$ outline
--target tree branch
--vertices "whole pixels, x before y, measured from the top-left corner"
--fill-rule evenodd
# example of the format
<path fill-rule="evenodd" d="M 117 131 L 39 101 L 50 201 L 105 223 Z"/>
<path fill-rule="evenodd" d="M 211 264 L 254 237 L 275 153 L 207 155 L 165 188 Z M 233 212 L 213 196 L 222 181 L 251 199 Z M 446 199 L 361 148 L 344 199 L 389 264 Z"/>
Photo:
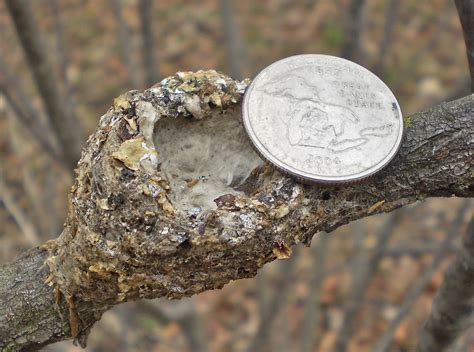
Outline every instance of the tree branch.
<path fill-rule="evenodd" d="M 439 248 L 431 262 L 424 270 L 414 286 L 409 290 L 404 301 L 396 315 L 390 323 L 387 329 L 377 342 L 374 348 L 374 352 L 383 352 L 388 351 L 394 334 L 398 326 L 409 313 L 411 308 L 423 292 L 433 276 L 433 275 L 449 251 L 450 246 L 463 224 L 464 216 L 470 205 L 468 201 L 459 211 L 457 216 L 452 225 L 452 229 L 449 232 Z"/>
<path fill-rule="evenodd" d="M 456 257 L 454 261 L 445 273 L 444 280 L 435 297 L 432 307 L 431 313 L 423 328 L 416 351 L 425 352 L 436 350 L 445 352 L 448 348 L 463 331 L 474 323 L 474 308 L 473 304 L 474 294 L 474 222 L 472 217 L 463 240 L 463 247 Z"/>
<path fill-rule="evenodd" d="M 159 63 L 156 56 L 155 47 L 155 38 L 153 28 L 153 1 L 149 0 L 139 0 L 138 7 L 142 40 L 142 62 L 145 73 L 145 86 L 151 86 L 157 82 L 159 78 Z"/>
<path fill-rule="evenodd" d="M 471 90 L 474 94 L 474 2 L 471 0 L 455 0 L 456 7 L 458 12 L 463 31 L 466 48 L 468 63 L 471 79 Z"/>
<path fill-rule="evenodd" d="M 318 326 L 321 314 L 321 301 L 322 285 L 324 280 L 326 260 L 326 256 L 329 252 L 330 235 L 323 233 L 318 234 L 319 240 L 313 253 L 314 261 L 312 267 L 313 272 L 309 282 L 309 289 L 310 291 L 305 303 L 305 312 L 301 328 L 300 343 L 300 352 L 311 352 L 318 345 L 317 341 L 319 331 Z"/>
<path fill-rule="evenodd" d="M 203 323 L 200 318 L 191 299 L 179 301 L 179 305 L 174 304 L 172 314 L 163 309 L 159 306 L 160 302 L 156 300 L 151 301 L 147 300 L 141 301 L 136 306 L 137 309 L 142 312 L 152 316 L 156 320 L 166 324 L 174 321 L 179 324 L 188 343 L 189 351 L 202 352 L 208 351 L 207 342 L 205 336 L 205 331 L 203 327 Z"/>
<path fill-rule="evenodd" d="M 236 24 L 235 19 L 234 12 L 232 4 L 232 0 L 219 0 L 219 8 L 221 20 L 221 25 L 224 35 L 225 45 L 227 49 L 227 60 L 230 64 L 230 72 L 232 77 L 240 79 L 244 77 L 243 73 L 248 63 L 245 47 L 242 36 L 240 34 L 240 30 Z"/>
<path fill-rule="evenodd" d="M 278 285 L 279 290 L 275 292 L 263 316 L 261 316 L 256 332 L 247 349 L 248 352 L 263 352 L 272 350 L 270 338 L 271 336 L 271 332 L 274 331 L 276 320 L 283 308 L 287 306 L 287 302 L 291 293 L 293 278 L 294 280 L 294 270 L 297 264 L 300 252 L 297 250 L 290 260 L 284 264 L 279 275 L 279 280 Z"/>
<path fill-rule="evenodd" d="M 138 80 L 139 76 L 137 72 L 136 66 L 133 60 L 131 46 L 131 40 L 128 28 L 125 19 L 123 15 L 123 5 L 121 0 L 111 0 L 111 6 L 113 13 L 115 17 L 117 28 L 117 44 L 120 54 L 121 58 L 127 69 L 128 84 L 132 87 L 136 89 L 140 86 Z M 154 65 L 158 64 L 155 61 Z"/>
<path fill-rule="evenodd" d="M 423 45 L 412 55 L 411 54 L 407 62 L 409 63 L 404 71 L 398 71 L 400 77 L 412 77 L 410 81 L 400 79 L 396 81 L 391 91 L 397 92 L 407 82 L 411 83 L 418 79 L 418 71 L 421 63 L 422 63 L 426 56 L 429 56 L 439 47 L 443 33 L 447 33 L 452 15 L 452 2 L 447 1 L 439 13 L 441 14 L 436 17 L 433 24 L 434 28 L 429 40 Z"/>
<path fill-rule="evenodd" d="M 61 84 L 63 88 L 64 105 L 70 120 L 74 122 L 77 121 L 75 99 L 73 92 L 73 88 L 67 73 L 68 69 L 68 62 L 67 47 L 64 38 L 64 33 L 59 6 L 58 0 L 49 0 L 54 22 L 54 26 L 56 37 L 56 50 L 59 67 L 60 77 Z"/>
<path fill-rule="evenodd" d="M 10 107 L 13 111 L 14 115 L 21 124 L 35 139 L 44 152 L 61 165 L 63 160 L 58 152 L 57 144 L 55 139 L 55 135 L 51 133 L 51 128 L 45 119 L 41 118 L 42 114 L 34 109 L 30 101 L 17 80 L 12 76 L 10 67 L 4 62 L 0 55 L 0 93 L 4 96 Z"/>
<path fill-rule="evenodd" d="M 364 25 L 364 17 L 366 9 L 366 0 L 351 0 L 346 18 L 344 32 L 343 41 L 341 51 L 341 56 L 347 59 L 359 62 L 364 59 L 361 48 Z"/>
<path fill-rule="evenodd" d="M 7 0 L 6 4 L 15 26 L 19 38 L 32 71 L 36 85 L 41 96 L 53 129 L 63 149 L 63 154 L 65 162 L 72 168 L 75 166 L 79 157 L 83 139 L 77 120 L 69 114 L 66 105 L 66 100 L 61 95 L 57 86 L 55 85 L 53 71 L 48 60 L 38 26 L 32 13 L 31 4 L 24 0 Z"/>
<path fill-rule="evenodd" d="M 359 311 L 361 309 L 365 294 L 382 258 L 383 260 L 383 253 L 390 239 L 394 233 L 395 227 L 401 216 L 400 211 L 392 214 L 386 221 L 381 232 L 377 237 L 377 241 L 373 249 L 370 254 L 360 257 L 353 265 L 352 277 L 353 281 L 351 289 L 346 300 L 343 319 L 333 351 L 342 352 L 347 351 L 347 346 L 352 335 Z M 363 242 L 365 236 L 362 228 L 358 228 L 357 235 L 359 242 Z M 362 248 L 356 248 L 355 252 L 359 252 Z M 361 227 L 363 225 L 355 223 Z"/>
<path fill-rule="evenodd" d="M 309 243 L 314 233 L 332 230 L 351 221 L 377 213 L 386 212 L 427 197 L 446 196 L 472 197 L 474 192 L 471 173 L 474 95 L 441 105 L 406 118 L 406 134 L 401 150 L 388 167 L 366 182 L 338 187 L 307 186 L 283 175 L 263 162 L 254 151 L 242 127 L 240 117 L 241 99 L 248 82 L 235 81 L 214 71 L 200 71 L 195 73 L 183 72 L 162 81 L 159 85 L 144 92 L 131 91 L 115 99 L 113 106 L 101 119 L 97 130 L 90 136 L 77 169 L 77 178 L 70 195 L 67 221 L 60 237 L 46 245 L 48 252 L 39 248 L 31 250 L 17 261 L 0 269 L 0 346 L 13 350 L 28 349 L 70 337 L 83 344 L 90 328 L 105 310 L 124 301 L 166 296 L 172 300 L 221 287 L 231 280 L 255 276 L 258 269 L 276 258 L 287 256 L 292 245 L 302 242 Z M 57 308 L 54 293 L 62 298 Z"/>
<path fill-rule="evenodd" d="M 438 252 L 440 248 L 441 244 L 435 244 L 437 245 L 415 246 L 411 247 L 407 246 L 391 248 L 387 248 L 384 252 L 384 256 L 389 257 L 393 257 L 397 258 L 402 256 L 417 257 L 428 255 L 432 255 Z M 448 253 L 456 253 L 460 249 L 458 245 L 448 244 L 445 250 Z"/>
<path fill-rule="evenodd" d="M 28 216 L 16 201 L 14 196 L 7 185 L 3 176 L 2 166 L 0 166 L 0 201 L 4 203 L 5 207 L 15 220 L 18 226 L 31 246 L 40 244 L 38 232 L 35 226 Z"/>
<path fill-rule="evenodd" d="M 379 48 L 378 56 L 375 65 L 372 71 L 382 78 L 385 74 L 385 58 L 388 51 L 393 41 L 392 37 L 398 14 L 398 10 L 402 0 L 389 0 L 389 1 L 385 18 L 384 34 L 380 43 Z"/>
<path fill-rule="evenodd" d="M 75 318 L 69 315 L 69 309 L 64 299 L 55 293 L 54 286 L 46 284 L 50 274 L 45 262 L 48 256 L 48 251 L 37 247 L 28 251 L 13 263 L 0 267 L 0 350 L 5 351 L 35 351 L 46 345 L 59 341 L 70 338 L 72 326 L 77 326 L 77 316 L 80 316 L 81 322 L 90 326 L 100 317 L 102 311 L 96 312 L 92 304 L 85 302 L 77 307 L 78 311 Z"/>

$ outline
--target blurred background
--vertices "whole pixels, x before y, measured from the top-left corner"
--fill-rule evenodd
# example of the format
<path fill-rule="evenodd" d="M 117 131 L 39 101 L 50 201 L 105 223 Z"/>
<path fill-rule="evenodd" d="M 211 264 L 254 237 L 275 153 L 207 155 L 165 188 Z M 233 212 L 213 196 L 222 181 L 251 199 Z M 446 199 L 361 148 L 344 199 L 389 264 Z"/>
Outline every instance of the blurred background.
<path fill-rule="evenodd" d="M 24 0 L 37 26 L 32 35 L 49 67 L 47 84 L 60 99 L 56 101 L 75 125 L 72 137 L 84 143 L 116 96 L 128 90 L 146 88 L 177 71 L 217 68 L 235 78 L 253 77 L 262 69 L 278 59 L 295 54 L 320 53 L 346 57 L 372 70 L 384 80 L 398 98 L 404 115 L 469 94 L 468 68 L 462 33 L 454 2 L 447 0 L 418 1 L 414 0 L 264 0 L 260 1 L 202 0 L 198 1 L 172 0 Z M 413 351 L 422 325 L 429 313 L 433 297 L 443 278 L 443 273 L 458 248 L 472 211 L 473 201 L 457 199 L 428 199 L 390 214 L 375 216 L 345 226 L 330 234 L 316 234 L 311 248 L 296 248 L 291 259 L 272 263 L 261 270 L 256 278 L 233 282 L 221 289 L 179 301 L 155 300 L 123 304 L 106 313 L 89 336 L 88 351 Z M 22 251 L 59 235 L 66 212 L 67 193 L 73 181 L 71 161 L 61 156 L 61 139 L 56 134 L 44 88 L 39 89 L 32 73 L 42 60 L 26 56 L 4 0 L 0 0 L 0 264 L 13 260 Z M 468 331 L 456 344 L 453 351 L 474 352 L 474 331 Z M 69 341 L 45 347 L 45 351 L 79 351 Z"/>

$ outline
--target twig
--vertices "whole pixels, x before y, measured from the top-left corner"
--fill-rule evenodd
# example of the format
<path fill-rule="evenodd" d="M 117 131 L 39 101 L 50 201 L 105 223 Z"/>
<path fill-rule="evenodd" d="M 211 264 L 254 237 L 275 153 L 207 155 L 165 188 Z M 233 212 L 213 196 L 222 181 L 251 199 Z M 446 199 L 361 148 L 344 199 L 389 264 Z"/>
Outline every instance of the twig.
<path fill-rule="evenodd" d="M 474 94 L 474 1 L 470 0 L 455 0 L 455 2 L 463 30 L 468 62 L 469 69 L 471 78 L 471 90 Z"/>
<path fill-rule="evenodd" d="M 32 246 L 37 246 L 40 242 L 38 232 L 33 224 L 15 200 L 14 196 L 7 185 L 3 176 L 2 170 L 0 168 L 0 199 L 4 204 L 6 208 L 15 220 L 20 229 L 23 233 L 28 242 Z"/>
<path fill-rule="evenodd" d="M 134 89 L 138 89 L 140 85 L 138 78 L 138 74 L 131 54 L 130 39 L 129 33 L 126 22 L 123 16 L 122 6 L 122 0 L 111 0 L 111 4 L 112 10 L 116 19 L 117 27 L 117 43 L 120 53 L 122 59 L 127 69 L 127 74 L 130 87 Z"/>
<path fill-rule="evenodd" d="M 473 346 L 474 346 L 474 329 L 471 327 L 460 337 L 452 347 L 453 352 L 469 352 L 471 351 Z"/>
<path fill-rule="evenodd" d="M 385 60 L 386 54 L 389 48 L 392 43 L 392 37 L 394 25 L 395 25 L 399 6 L 402 1 L 400 0 L 389 0 L 387 11 L 385 18 L 386 18 L 384 29 L 384 34 L 380 43 L 378 57 L 376 63 L 374 67 L 374 72 L 380 76 L 383 76 L 385 72 Z"/>
<path fill-rule="evenodd" d="M 204 323 L 196 311 L 195 306 L 191 298 L 182 302 L 186 307 L 188 311 L 186 316 L 178 320 L 179 323 L 187 339 L 190 351 L 200 352 L 204 352 L 208 351 L 208 346 L 207 339 L 205 334 Z"/>
<path fill-rule="evenodd" d="M 463 223 L 464 217 L 469 207 L 469 202 L 465 202 L 465 203 L 458 212 L 457 218 L 453 221 L 452 228 L 441 244 L 430 264 L 426 267 L 421 276 L 411 290 L 407 293 L 406 297 L 397 314 L 393 319 L 385 332 L 379 339 L 374 350 L 376 352 L 381 352 L 388 351 L 394 334 L 399 325 L 407 315 L 428 284 L 437 268 L 448 253 L 451 243 L 459 233 L 459 231 Z"/>
<path fill-rule="evenodd" d="M 8 104 L 14 112 L 15 116 L 22 125 L 35 139 L 38 144 L 44 151 L 48 155 L 64 168 L 64 163 L 61 156 L 58 152 L 56 137 L 51 132 L 51 127 L 42 117 L 41 112 L 34 109 L 28 97 L 24 92 L 17 79 L 11 75 L 12 69 L 2 58 L 0 54 L 0 93 L 3 94 Z"/>
<path fill-rule="evenodd" d="M 290 330 L 289 315 L 289 311 L 292 304 L 290 299 L 282 310 L 280 314 L 280 318 L 276 328 L 277 333 L 272 334 L 269 340 L 269 350 L 277 352 L 285 352 L 292 351 L 292 342 Z"/>
<path fill-rule="evenodd" d="M 137 309 L 146 314 L 150 314 L 162 324 L 168 324 L 173 321 L 176 321 L 180 326 L 187 340 L 190 350 L 194 352 L 203 352 L 208 351 L 207 341 L 203 327 L 203 323 L 196 311 L 192 299 L 185 299 L 179 302 L 175 302 L 172 314 L 168 313 L 165 309 L 161 308 L 159 300 L 147 301 L 149 300 L 138 302 L 136 305 Z"/>
<path fill-rule="evenodd" d="M 443 101 L 451 101 L 451 100 L 460 98 L 460 97 L 468 95 L 470 90 L 470 81 L 469 77 L 462 77 L 454 83 L 454 87 L 444 96 L 440 99 L 439 98 L 440 102 Z"/>
<path fill-rule="evenodd" d="M 48 61 L 39 28 L 34 18 L 31 3 L 25 0 L 6 0 L 7 7 L 14 23 L 19 38 L 33 74 L 38 90 L 42 98 L 50 119 L 51 125 L 61 144 L 65 161 L 71 169 L 75 167 L 80 155 L 83 139 L 80 127 L 78 121 L 69 114 L 66 106 L 64 97 L 61 95 L 55 82 L 52 67 Z"/>
<path fill-rule="evenodd" d="M 377 237 L 377 242 L 370 256 L 365 258 L 360 258 L 358 263 L 354 265 L 354 271 L 352 275 L 353 279 L 353 284 L 345 305 L 343 322 L 336 341 L 334 351 L 341 352 L 346 351 L 347 345 L 353 332 L 355 322 L 363 301 L 365 293 L 376 270 L 380 261 L 383 257 L 384 250 L 390 238 L 394 232 L 395 227 L 399 221 L 401 217 L 400 211 L 391 214 L 388 218 L 383 226 L 383 230 Z"/>
<path fill-rule="evenodd" d="M 305 308 L 305 313 L 302 324 L 300 339 L 301 343 L 300 347 L 300 351 L 305 352 L 310 352 L 314 350 L 314 346 L 317 345 L 317 341 L 318 333 L 317 326 L 320 319 L 320 300 L 322 283 L 325 273 L 325 266 L 326 258 L 331 237 L 331 235 L 325 233 L 321 233 L 318 235 L 319 241 L 315 247 L 313 255 L 314 259 L 312 269 L 313 273 L 309 283 L 309 288 L 310 292 L 306 301 Z"/>
<path fill-rule="evenodd" d="M 404 77 L 416 77 L 415 73 L 417 72 L 419 63 L 423 59 L 425 54 L 431 52 L 439 45 L 440 39 L 446 28 L 449 24 L 449 20 L 452 14 L 452 5 L 451 1 L 447 1 L 444 7 L 441 12 L 441 15 L 436 18 L 435 28 L 431 37 L 426 44 L 416 51 L 408 61 L 409 63 L 408 69 L 403 74 Z M 395 92 L 399 90 L 401 85 L 407 81 L 402 80 L 398 80 L 394 85 L 393 89 Z"/>
<path fill-rule="evenodd" d="M 281 281 L 278 285 L 278 289 L 275 293 L 267 308 L 265 316 L 261 317 L 256 333 L 247 350 L 249 352 L 260 352 L 268 350 L 268 341 L 276 320 L 286 303 L 290 294 L 292 286 L 291 284 L 294 278 L 294 269 L 297 263 L 300 251 L 297 248 L 289 261 L 283 264 L 281 273 L 279 275 Z"/>
<path fill-rule="evenodd" d="M 55 32 L 56 34 L 56 50 L 59 63 L 60 71 L 60 76 L 64 89 L 65 104 L 69 115 L 71 120 L 77 120 L 76 112 L 72 87 L 68 77 L 67 70 L 68 64 L 66 47 L 64 38 L 63 29 L 59 7 L 58 0 L 50 0 L 50 4 L 53 15 Z"/>
<path fill-rule="evenodd" d="M 236 79 L 243 79 L 243 70 L 247 63 L 244 45 L 238 28 L 235 23 L 234 12 L 232 8 L 232 0 L 219 0 L 219 6 L 221 14 L 221 25 L 224 33 L 227 51 L 228 60 L 230 64 L 230 72 L 232 77 Z"/>
<path fill-rule="evenodd" d="M 318 3 L 318 0 L 306 0 L 304 3 L 305 10 L 310 11 L 316 7 Z"/>
<path fill-rule="evenodd" d="M 60 166 L 64 166 L 64 163 L 61 157 L 50 143 L 46 136 L 41 133 L 42 129 L 35 127 L 34 118 L 26 113 L 23 108 L 18 104 L 11 93 L 11 89 L 7 88 L 5 84 L 0 80 L 0 92 L 5 98 L 8 104 L 14 113 L 14 114 L 17 119 L 29 134 L 31 134 L 40 147 L 45 153 L 45 155 L 50 156 L 52 160 L 56 161 Z"/>
<path fill-rule="evenodd" d="M 269 291 L 268 284 L 269 284 L 267 268 L 262 268 L 257 274 L 256 279 L 255 277 L 257 289 L 258 313 L 261 320 L 264 318 L 268 309 Z"/>
<path fill-rule="evenodd" d="M 153 27 L 153 2 L 150 0 L 139 0 L 138 7 L 140 20 L 142 40 L 142 63 L 145 74 L 145 79 L 144 86 L 149 87 L 158 82 L 159 72 L 159 63 L 156 56 L 155 47 L 155 41 Z"/>
<path fill-rule="evenodd" d="M 419 257 L 425 255 L 430 255 L 435 254 L 439 251 L 441 244 L 435 244 L 431 245 L 427 245 L 414 247 L 403 246 L 391 248 L 387 248 L 384 252 L 384 256 L 391 257 L 399 257 L 404 256 L 415 257 Z M 455 253 L 459 251 L 460 247 L 456 245 L 449 243 L 444 249 L 448 252 Z"/>
<path fill-rule="evenodd" d="M 56 51 L 59 63 L 61 78 L 63 81 L 63 83 L 67 82 L 67 62 L 65 53 L 63 33 L 62 23 L 61 22 L 59 8 L 57 0 L 50 0 L 49 2 L 53 16 L 55 33 L 56 33 Z"/>
<path fill-rule="evenodd" d="M 364 59 L 361 51 L 361 47 L 363 32 L 364 20 L 364 16 L 366 5 L 366 0 L 352 0 L 349 7 L 346 17 L 343 40 L 341 51 L 341 56 L 350 60 L 357 61 Z"/>
<path fill-rule="evenodd" d="M 23 161 L 20 165 L 16 173 L 21 184 L 19 191 L 21 194 L 26 196 L 29 208 L 27 212 L 31 220 L 38 230 L 39 234 L 42 239 L 49 239 L 52 235 L 60 233 L 62 227 L 61 216 L 55 206 L 55 200 L 58 196 L 58 177 L 66 176 L 66 182 L 71 182 L 73 178 L 72 170 L 65 168 L 64 164 L 59 160 L 58 164 L 66 174 L 52 166 L 45 153 L 44 158 L 30 143 L 28 134 L 23 133 L 24 129 L 20 122 L 17 120 L 14 114 L 8 114 L 8 133 L 13 153 L 17 155 Z M 43 177 L 38 177 L 38 175 L 43 175 Z"/>
<path fill-rule="evenodd" d="M 445 351 L 467 327 L 471 326 L 474 322 L 474 222 L 472 216 L 463 240 L 463 247 L 445 273 L 444 280 L 441 286 L 438 290 L 434 299 L 431 313 L 424 325 L 416 351 L 424 352 L 433 351 Z"/>

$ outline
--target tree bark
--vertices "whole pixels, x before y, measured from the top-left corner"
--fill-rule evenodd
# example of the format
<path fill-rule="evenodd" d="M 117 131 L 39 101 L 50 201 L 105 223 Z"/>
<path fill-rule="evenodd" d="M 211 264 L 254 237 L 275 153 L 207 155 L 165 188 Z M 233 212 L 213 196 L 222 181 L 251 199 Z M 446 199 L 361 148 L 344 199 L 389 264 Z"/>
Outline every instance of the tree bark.
<path fill-rule="evenodd" d="M 423 198 L 446 196 L 472 197 L 474 193 L 471 168 L 474 101 L 474 95 L 441 105 L 406 118 L 406 135 L 399 153 L 385 169 L 366 182 L 338 187 L 301 184 L 277 171 L 257 157 L 243 131 L 240 118 L 241 99 L 249 81 L 236 81 L 214 71 L 180 72 L 145 92 L 131 91 L 117 98 L 88 140 L 77 169 L 78 176 L 70 194 L 68 215 L 63 232 L 59 238 L 29 252 L 16 261 L 0 269 L 0 346 L 12 350 L 28 350 L 62 339 L 73 338 L 83 345 L 92 324 L 111 306 L 125 301 L 166 296 L 175 299 L 222 287 L 231 280 L 255 276 L 258 269 L 274 259 L 289 257 L 291 245 L 310 242 L 314 233 L 333 230 L 351 221 L 381 212 L 388 212 Z M 217 156 L 228 153 L 228 157 L 241 156 L 235 169 L 228 169 L 226 156 L 206 169 L 206 150 L 215 150 Z M 253 157 L 259 160 L 244 177 L 231 177 L 247 167 L 240 163 Z M 189 133 L 195 133 L 205 131 L 202 141 L 193 146 Z M 196 176 L 181 182 L 180 175 L 197 166 Z M 188 205 L 204 198 L 204 205 L 198 209 Z M 229 172 L 222 176 L 216 171 L 217 165 Z M 59 305 L 55 305 L 55 296 L 61 298 Z M 191 154 L 194 147 L 199 154 Z"/>
<path fill-rule="evenodd" d="M 94 322 L 98 320 L 103 310 L 96 310 L 92 304 L 85 302 L 77 307 L 77 314 L 69 315 L 70 309 L 64 299 L 55 293 L 55 287 L 46 283 L 50 274 L 45 262 L 48 256 L 48 250 L 36 247 L 26 252 L 13 263 L 0 267 L 0 351 L 35 351 L 46 345 L 69 338 L 73 332 L 75 319 L 79 316 L 85 329 L 90 328 Z"/>
<path fill-rule="evenodd" d="M 57 86 L 54 81 L 53 71 L 47 58 L 43 41 L 40 35 L 39 28 L 34 18 L 30 3 L 24 0 L 7 0 L 6 3 L 17 32 L 28 62 L 33 73 L 35 83 L 41 96 L 51 122 L 52 127 L 62 147 L 63 156 L 66 163 L 73 169 L 79 159 L 83 138 L 78 122 L 68 112 L 65 99 L 60 93 Z"/>

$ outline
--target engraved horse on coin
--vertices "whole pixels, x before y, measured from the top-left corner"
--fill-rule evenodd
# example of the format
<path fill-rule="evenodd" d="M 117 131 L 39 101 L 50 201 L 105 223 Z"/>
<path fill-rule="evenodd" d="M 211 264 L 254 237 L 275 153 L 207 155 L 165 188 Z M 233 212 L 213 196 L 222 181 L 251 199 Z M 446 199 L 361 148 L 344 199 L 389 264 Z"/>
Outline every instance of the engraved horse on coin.
<path fill-rule="evenodd" d="M 369 141 L 369 136 L 382 137 L 390 135 L 394 126 L 390 123 L 379 126 L 366 127 L 362 129 L 358 128 L 359 117 L 351 108 L 325 102 L 320 98 L 318 89 L 307 82 L 305 78 L 299 75 L 288 75 L 279 80 L 269 82 L 260 89 L 267 94 L 289 100 L 287 104 L 290 108 L 287 115 L 281 117 L 287 128 L 287 137 L 291 145 L 325 149 L 335 153 L 341 153 L 362 146 Z"/>

